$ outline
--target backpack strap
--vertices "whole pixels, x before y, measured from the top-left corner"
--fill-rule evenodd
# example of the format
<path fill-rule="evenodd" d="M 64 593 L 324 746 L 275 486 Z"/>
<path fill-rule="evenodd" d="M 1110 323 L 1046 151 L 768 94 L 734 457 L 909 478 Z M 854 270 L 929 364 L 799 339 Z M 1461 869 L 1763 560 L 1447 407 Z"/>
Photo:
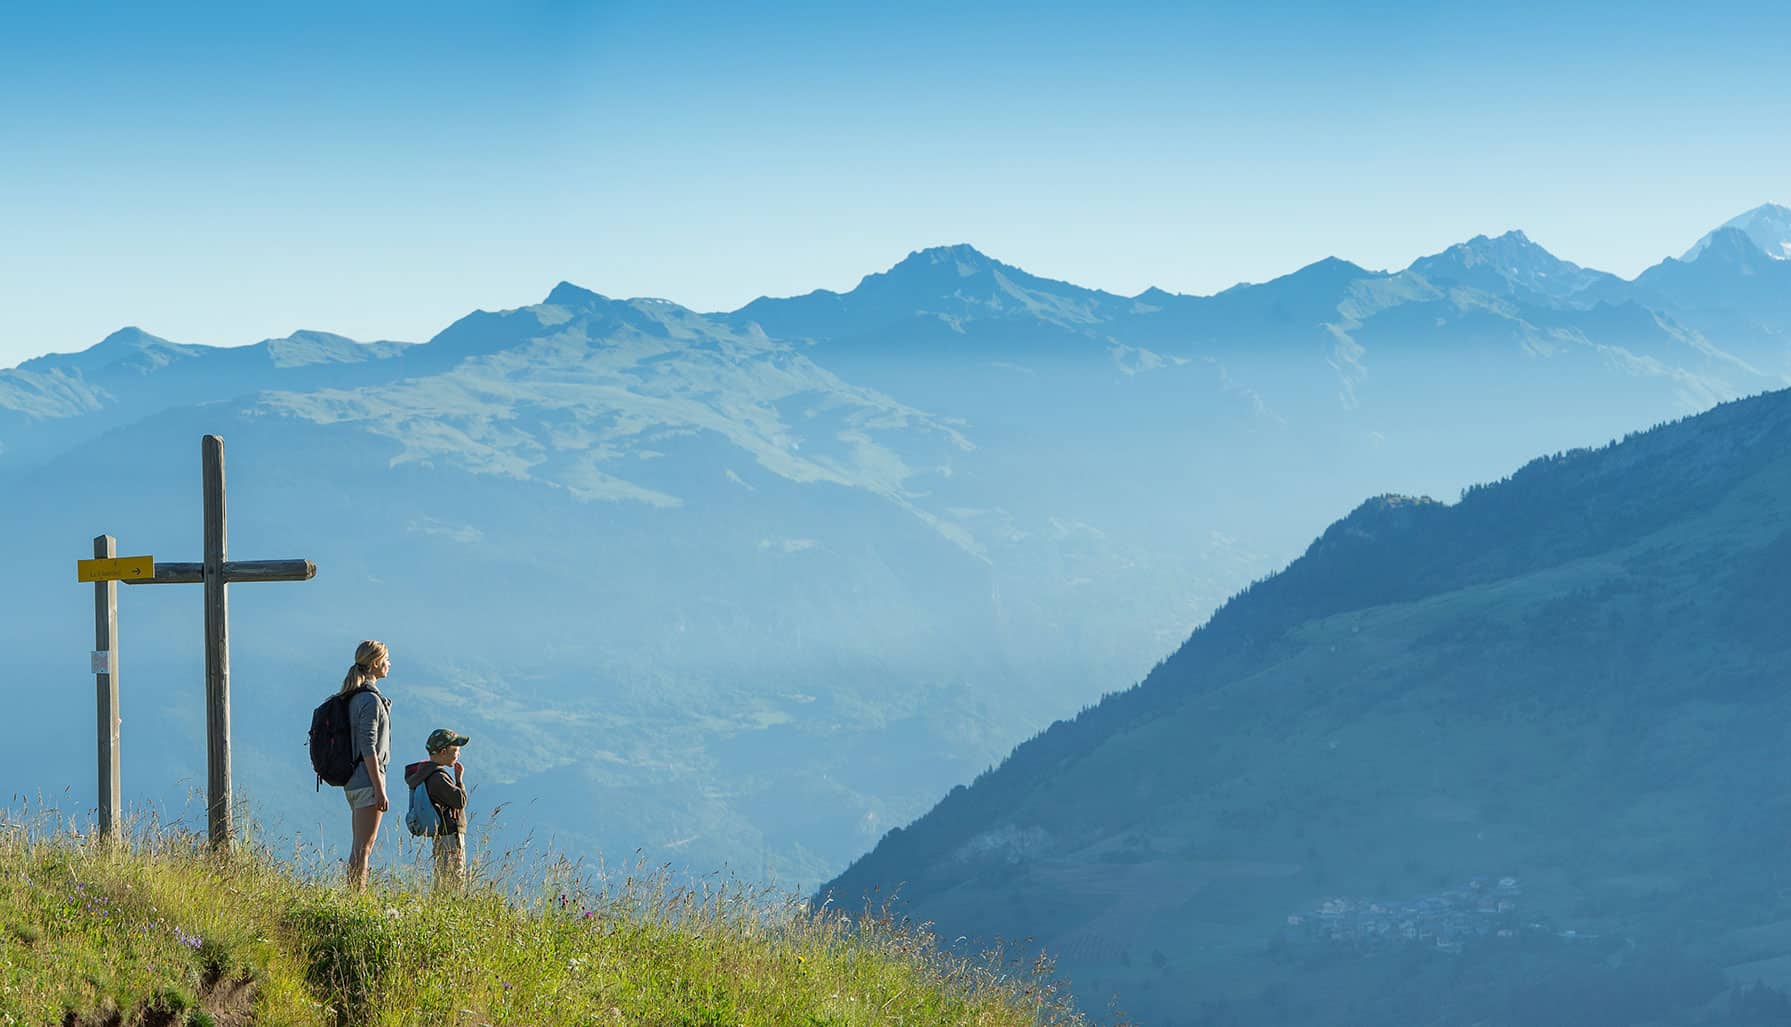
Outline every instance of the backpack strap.
<path fill-rule="evenodd" d="M 429 776 L 442 775 L 447 777 L 450 784 L 453 784 L 451 767 L 439 764 L 435 764 L 435 769 L 431 771 Z M 430 793 L 429 798 L 432 806 L 435 806 L 438 815 L 442 820 L 445 827 L 448 817 L 448 810 L 435 802 L 434 797 Z M 423 784 L 426 786 L 429 778 L 425 777 Z"/>

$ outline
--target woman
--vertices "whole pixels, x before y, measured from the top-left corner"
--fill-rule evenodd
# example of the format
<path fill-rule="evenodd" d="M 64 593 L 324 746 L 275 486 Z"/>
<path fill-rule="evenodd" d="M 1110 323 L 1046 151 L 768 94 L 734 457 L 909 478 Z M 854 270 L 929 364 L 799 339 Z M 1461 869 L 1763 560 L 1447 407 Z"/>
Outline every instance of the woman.
<path fill-rule="evenodd" d="M 377 682 L 390 672 L 390 656 L 385 644 L 370 640 L 361 642 L 340 691 L 352 697 L 348 700 L 350 732 L 355 759 L 359 762 L 344 789 L 351 810 L 353 841 L 348 865 L 348 884 L 357 891 L 365 888 L 368 874 L 368 863 L 383 814 L 390 808 L 385 786 L 385 773 L 390 754 L 389 700 L 377 689 Z"/>

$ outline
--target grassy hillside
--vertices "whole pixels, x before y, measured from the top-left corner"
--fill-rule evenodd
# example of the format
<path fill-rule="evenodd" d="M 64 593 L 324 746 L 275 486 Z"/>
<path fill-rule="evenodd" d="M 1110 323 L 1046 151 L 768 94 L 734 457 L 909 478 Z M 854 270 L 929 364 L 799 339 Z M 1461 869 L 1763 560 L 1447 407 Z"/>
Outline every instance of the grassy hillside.
<path fill-rule="evenodd" d="M 656 874 L 584 876 L 565 865 L 547 868 L 540 891 L 520 897 L 484 883 L 459 896 L 434 895 L 416 872 L 402 872 L 358 897 L 334 883 L 334 867 L 321 874 L 256 850 L 227 862 L 210 858 L 190 836 L 166 833 L 111 852 L 80 834 L 28 829 L 0 813 L 0 1025 L 466 1024 L 694 1025 L 1076 1025 L 1083 1019 L 1039 981 L 1043 968 L 1004 965 L 998 954 L 973 960 L 943 956 L 923 929 L 832 909 L 811 913 L 800 900 L 722 886 L 674 891 Z"/>

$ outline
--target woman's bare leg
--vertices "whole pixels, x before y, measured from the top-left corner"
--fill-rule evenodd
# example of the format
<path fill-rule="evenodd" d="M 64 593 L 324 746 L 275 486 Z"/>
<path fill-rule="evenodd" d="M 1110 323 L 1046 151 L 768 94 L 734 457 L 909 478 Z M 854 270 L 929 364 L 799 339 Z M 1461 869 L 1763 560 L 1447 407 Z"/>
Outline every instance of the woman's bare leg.
<path fill-rule="evenodd" d="M 378 805 L 352 809 L 353 839 L 348 865 L 348 885 L 355 890 L 364 890 L 367 881 L 369 860 L 383 814 Z"/>

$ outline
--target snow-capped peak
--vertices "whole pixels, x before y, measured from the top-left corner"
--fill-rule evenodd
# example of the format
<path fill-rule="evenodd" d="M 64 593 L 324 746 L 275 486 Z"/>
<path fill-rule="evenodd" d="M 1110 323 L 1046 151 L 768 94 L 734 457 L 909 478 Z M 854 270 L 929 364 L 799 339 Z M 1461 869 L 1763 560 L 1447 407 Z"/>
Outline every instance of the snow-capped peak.
<path fill-rule="evenodd" d="M 1724 229 L 1738 229 L 1767 255 L 1780 260 L 1791 259 L 1791 208 L 1775 204 L 1765 204 L 1735 217 L 1704 236 L 1683 255 L 1682 260 L 1689 262 L 1697 259 L 1710 245 L 1717 233 Z"/>

